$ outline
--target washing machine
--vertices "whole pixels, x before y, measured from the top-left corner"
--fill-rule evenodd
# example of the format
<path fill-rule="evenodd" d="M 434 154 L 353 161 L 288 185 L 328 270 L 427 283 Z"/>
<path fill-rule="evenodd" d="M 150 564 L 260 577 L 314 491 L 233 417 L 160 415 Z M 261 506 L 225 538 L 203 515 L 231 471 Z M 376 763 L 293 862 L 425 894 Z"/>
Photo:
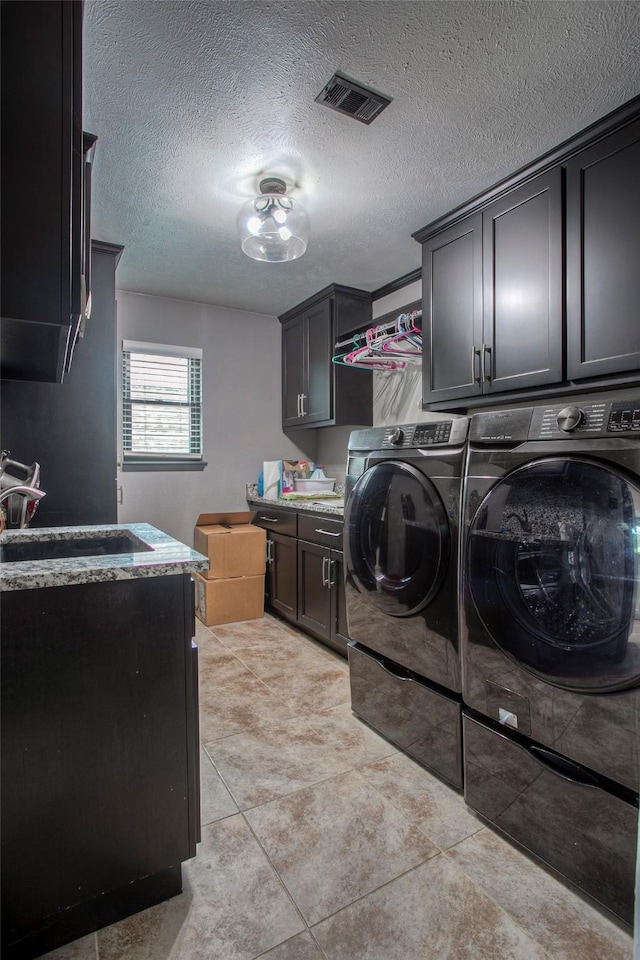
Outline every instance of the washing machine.
<path fill-rule="evenodd" d="M 347 465 L 344 537 L 345 569 L 345 600 L 350 643 L 348 652 L 353 712 L 390 740 L 458 789 L 462 784 L 461 711 L 461 679 L 458 640 L 458 570 L 461 487 L 469 419 L 448 415 L 421 423 L 354 431 L 350 436 Z"/>
<path fill-rule="evenodd" d="M 631 924 L 633 909 L 634 869 L 638 817 L 640 700 L 640 395 L 615 400 L 601 394 L 578 406 L 559 403 L 476 414 L 471 418 L 463 504 L 461 647 L 463 679 L 465 799 L 474 810 Z"/>

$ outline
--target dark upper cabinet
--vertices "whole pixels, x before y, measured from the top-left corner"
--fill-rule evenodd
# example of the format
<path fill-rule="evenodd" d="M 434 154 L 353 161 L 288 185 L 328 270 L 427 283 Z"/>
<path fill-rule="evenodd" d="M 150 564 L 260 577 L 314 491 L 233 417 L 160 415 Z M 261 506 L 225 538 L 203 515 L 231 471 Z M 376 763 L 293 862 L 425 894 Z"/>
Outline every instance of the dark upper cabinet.
<path fill-rule="evenodd" d="M 563 321 L 562 170 L 556 169 L 538 177 L 490 204 L 483 212 L 483 339 L 481 347 L 481 374 L 484 393 L 541 386 L 561 382 L 563 372 L 562 341 Z"/>
<path fill-rule="evenodd" d="M 424 333 L 423 402 L 447 401 L 560 382 L 562 377 L 562 174 L 559 168 L 533 179 L 423 242 L 423 327 Z"/>
<path fill-rule="evenodd" d="M 473 396 L 482 392 L 478 346 L 482 341 L 482 215 L 476 214 L 430 238 L 423 245 L 423 397 L 424 401 L 447 400 Z"/>
<path fill-rule="evenodd" d="M 370 372 L 354 369 L 332 363 L 336 341 L 344 335 L 366 327 L 371 321 L 371 295 L 363 291 L 332 285 L 281 316 L 282 330 L 282 394 L 283 428 L 300 427 L 314 427 L 345 424 L 366 425 L 372 423 L 372 378 Z"/>
<path fill-rule="evenodd" d="M 83 238 L 90 203 L 85 191 L 89 182 L 86 166 L 90 162 L 92 143 L 82 142 L 82 3 L 76 0 L 33 0 L 29 3 L 2 1 L 2 165 L 1 238 L 2 378 L 60 382 L 68 366 L 87 294 L 85 281 L 83 294 L 83 272 L 87 272 L 88 239 Z"/>
<path fill-rule="evenodd" d="M 577 154 L 567 164 L 567 355 L 569 379 L 607 375 L 640 370 L 640 120 L 636 120 Z"/>

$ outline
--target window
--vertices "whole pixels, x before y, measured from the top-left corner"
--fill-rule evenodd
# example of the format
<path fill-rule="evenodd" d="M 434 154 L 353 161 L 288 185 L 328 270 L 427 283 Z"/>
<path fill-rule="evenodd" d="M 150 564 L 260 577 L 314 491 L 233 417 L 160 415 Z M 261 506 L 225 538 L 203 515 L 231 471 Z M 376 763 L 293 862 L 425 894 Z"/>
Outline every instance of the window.
<path fill-rule="evenodd" d="M 125 461 L 149 462 L 202 461 L 202 349 L 124 341 L 122 389 L 123 409 L 123 452 Z"/>

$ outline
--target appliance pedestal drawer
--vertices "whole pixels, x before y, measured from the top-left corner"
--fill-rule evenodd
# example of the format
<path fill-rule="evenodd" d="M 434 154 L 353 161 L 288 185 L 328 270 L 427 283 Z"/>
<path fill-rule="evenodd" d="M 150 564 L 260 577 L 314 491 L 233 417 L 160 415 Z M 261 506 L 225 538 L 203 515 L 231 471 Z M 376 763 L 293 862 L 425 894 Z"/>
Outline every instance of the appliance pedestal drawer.
<path fill-rule="evenodd" d="M 633 924 L 636 843 L 638 813 L 637 795 L 602 778 L 572 761 L 515 733 L 508 733 L 494 722 L 465 709 L 463 716 L 465 799 L 470 807 L 506 835 L 541 859 L 629 924 Z"/>
<path fill-rule="evenodd" d="M 462 789 L 461 703 L 455 696 L 436 689 L 412 672 L 352 641 L 348 651 L 352 706 L 353 711 L 381 734 L 457 789 Z"/>

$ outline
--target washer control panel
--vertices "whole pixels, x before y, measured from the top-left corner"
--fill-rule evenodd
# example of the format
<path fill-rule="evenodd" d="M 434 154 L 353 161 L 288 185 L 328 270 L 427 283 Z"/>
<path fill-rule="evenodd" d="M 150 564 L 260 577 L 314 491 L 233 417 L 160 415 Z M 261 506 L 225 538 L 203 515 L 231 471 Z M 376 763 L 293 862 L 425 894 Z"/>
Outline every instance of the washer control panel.
<path fill-rule="evenodd" d="M 627 400 L 584 402 L 576 404 L 561 404 L 534 409 L 528 439 L 593 438 L 603 437 L 623 433 L 630 435 L 636 434 L 640 440 L 640 396 Z"/>

